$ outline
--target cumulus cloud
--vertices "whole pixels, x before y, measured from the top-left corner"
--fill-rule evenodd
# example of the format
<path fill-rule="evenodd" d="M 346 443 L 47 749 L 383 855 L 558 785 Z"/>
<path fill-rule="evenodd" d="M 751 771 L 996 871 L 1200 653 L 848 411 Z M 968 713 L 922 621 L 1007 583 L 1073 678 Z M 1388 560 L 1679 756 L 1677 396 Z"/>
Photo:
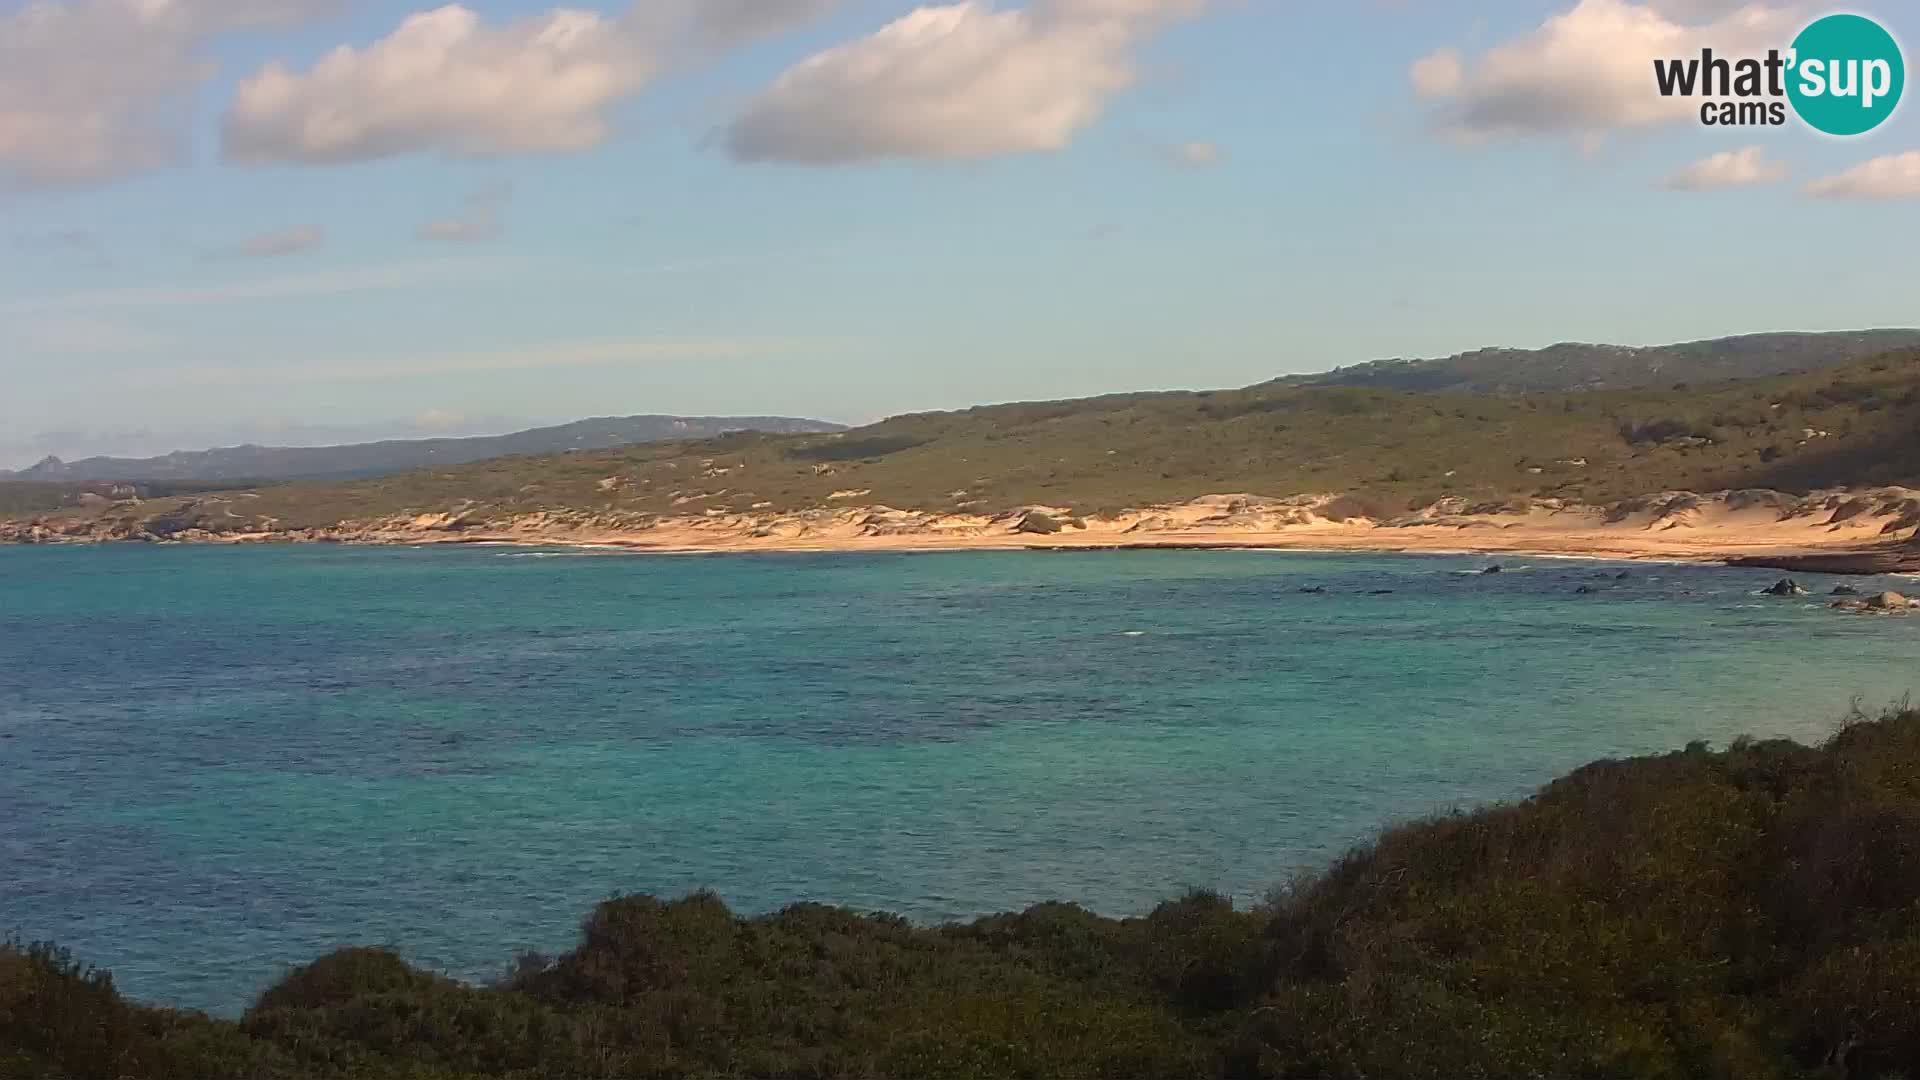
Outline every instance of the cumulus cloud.
<path fill-rule="evenodd" d="M 218 33 L 302 20 L 337 8 L 336 0 L 33 0 L 10 14 L 0 14 L 0 184 L 31 187 L 71 186 L 98 183 L 183 160 L 195 92 L 214 72 L 205 47 Z"/>
<path fill-rule="evenodd" d="M 964 0 L 949 5 L 920 7 L 867 37 L 818 53 L 785 72 L 734 121 L 727 134 L 728 148 L 737 159 L 829 164 L 881 159 L 957 160 L 1062 149 L 1101 116 L 1113 97 L 1136 82 L 1136 50 L 1168 21 L 1197 13 L 1203 0 L 1036 0 L 1023 9 L 1001 9 L 989 0 Z"/>
<path fill-rule="evenodd" d="M 1668 190 L 1698 192 L 1771 183 L 1783 179 L 1789 171 L 1784 164 L 1768 161 L 1761 147 L 1756 145 L 1737 150 L 1720 152 L 1688 165 L 1665 178 L 1660 186 Z"/>
<path fill-rule="evenodd" d="M 1415 62 L 1410 69 L 1410 76 L 1416 93 L 1423 98 L 1439 98 L 1452 97 L 1460 93 L 1465 80 L 1464 64 L 1460 52 L 1449 47 L 1437 50 Z"/>
<path fill-rule="evenodd" d="M 1908 151 L 1903 153 L 1875 158 L 1837 175 L 1819 179 L 1807 185 L 1807 193 L 1816 197 L 1840 199 L 1887 199 L 1920 198 L 1920 151 Z"/>
<path fill-rule="evenodd" d="M 1655 58 L 1683 57 L 1708 45 L 1724 56 L 1782 46 L 1799 26 L 1800 15 L 1793 7 L 1758 3 L 1735 4 L 1711 0 L 1580 0 L 1571 9 L 1548 18 L 1539 28 L 1471 57 L 1446 47 L 1417 60 L 1408 71 L 1415 95 L 1434 104 L 1430 122 L 1443 133 L 1466 140 L 1547 135 L 1596 136 L 1613 130 L 1651 127 L 1695 118 L 1698 105 L 1685 99 L 1662 97 L 1655 88 L 1652 65 Z"/>
<path fill-rule="evenodd" d="M 233 247 L 214 253 L 215 257 L 260 258 L 272 258 L 285 257 L 313 251 L 324 245 L 327 234 L 323 226 L 306 224 L 262 234 L 248 239 Z"/>
<path fill-rule="evenodd" d="M 226 154 L 240 161 L 343 162 L 428 150 L 457 155 L 576 150 L 600 143 L 607 135 L 606 107 L 645 85 L 658 70 L 645 38 L 620 20 L 581 10 L 564 9 L 491 28 L 471 9 L 455 4 L 407 17 L 391 35 L 364 48 L 338 47 L 303 74 L 274 62 L 239 85 L 224 124 Z"/>
<path fill-rule="evenodd" d="M 572 151 L 593 147 L 608 138 L 610 107 L 647 87 L 679 57 L 725 49 L 802 24 L 829 11 L 839 0 L 642 0 L 618 16 L 565 7 L 494 25 L 464 4 L 453 3 L 407 17 L 387 36 L 361 48 L 337 47 L 304 72 L 273 62 L 241 82 L 224 119 L 224 151 L 233 161 L 322 163 L 357 161 L 417 152 L 472 156 Z"/>
<path fill-rule="evenodd" d="M 418 228 L 415 233 L 419 239 L 459 243 L 475 243 L 497 238 L 503 230 L 502 216 L 513 192 L 511 185 L 499 184 L 480 189 L 467 197 L 462 213 L 455 217 L 428 222 Z"/>

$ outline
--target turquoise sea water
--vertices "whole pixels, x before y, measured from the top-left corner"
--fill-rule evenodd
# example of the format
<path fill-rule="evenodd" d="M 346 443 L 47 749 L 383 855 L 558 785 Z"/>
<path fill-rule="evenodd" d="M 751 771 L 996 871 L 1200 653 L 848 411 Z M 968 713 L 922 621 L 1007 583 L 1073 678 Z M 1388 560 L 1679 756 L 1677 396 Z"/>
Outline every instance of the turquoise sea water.
<path fill-rule="evenodd" d="M 1575 764 L 1745 734 L 1823 737 L 1856 694 L 1877 705 L 1919 686 L 1920 618 L 1862 618 L 1754 593 L 1779 575 L 1719 568 L 1500 558 L 1506 573 L 1477 575 L 1487 559 L 1222 552 L 656 557 L 494 548 L 0 548 L 0 929 L 69 944 L 139 998 L 235 1013 L 282 970 L 341 944 L 397 944 L 415 961 L 468 978 L 498 973 L 518 948 L 564 949 L 592 903 L 618 891 L 675 895 L 708 886 L 745 911 L 807 898 L 942 920 L 1063 897 L 1109 913 L 1137 912 L 1188 884 L 1250 896 L 1400 818 L 1527 793 Z"/>

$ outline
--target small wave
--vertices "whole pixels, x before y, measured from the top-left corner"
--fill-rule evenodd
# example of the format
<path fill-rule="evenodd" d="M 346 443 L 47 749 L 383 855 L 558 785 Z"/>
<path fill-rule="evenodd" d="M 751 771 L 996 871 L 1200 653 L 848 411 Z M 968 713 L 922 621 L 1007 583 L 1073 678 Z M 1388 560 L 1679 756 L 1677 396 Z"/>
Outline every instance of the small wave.
<path fill-rule="evenodd" d="M 1630 558 L 1618 556 L 1527 552 L 1524 557 L 1533 560 L 1550 560 L 1616 564 L 1626 567 L 1651 565 L 1656 566 L 1722 566 L 1723 564 L 1709 560 L 1689 558 L 1638 556 Z"/>

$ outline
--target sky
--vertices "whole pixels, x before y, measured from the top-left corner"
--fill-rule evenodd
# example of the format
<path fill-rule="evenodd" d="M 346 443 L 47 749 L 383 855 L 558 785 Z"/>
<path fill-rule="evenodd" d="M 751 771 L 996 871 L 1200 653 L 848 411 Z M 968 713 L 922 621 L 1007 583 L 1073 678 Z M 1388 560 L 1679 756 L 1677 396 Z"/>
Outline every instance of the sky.
<path fill-rule="evenodd" d="M 1235 386 L 1367 360 L 1574 340 L 1643 345 L 1753 332 L 1920 325 L 1911 239 L 1920 223 L 1920 113 L 1909 103 L 1871 134 L 1840 140 L 1802 126 L 1705 128 L 1694 104 L 1656 95 L 1651 58 L 1783 46 L 1826 7 L 1783 0 L 1505 0 L 1467 5 L 1381 0 L 645 0 L 466 0 L 0 0 L 0 468 L 42 457 L 498 431 L 595 415 L 785 414 L 859 423 L 902 412 L 1144 389 Z M 1920 41 L 1920 9 L 1883 0 L 1853 9 Z"/>

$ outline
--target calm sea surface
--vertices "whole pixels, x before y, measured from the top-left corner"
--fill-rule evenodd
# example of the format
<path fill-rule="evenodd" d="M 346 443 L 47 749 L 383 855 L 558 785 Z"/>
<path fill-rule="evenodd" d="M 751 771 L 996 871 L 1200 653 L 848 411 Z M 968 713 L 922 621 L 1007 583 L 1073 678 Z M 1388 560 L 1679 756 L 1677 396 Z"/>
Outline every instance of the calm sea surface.
<path fill-rule="evenodd" d="M 1506 573 L 1478 575 L 1488 559 L 1221 552 L 663 557 L 499 549 L 195 548 L 0 548 L 0 930 L 67 943 L 139 998 L 235 1013 L 282 970 L 340 944 L 397 944 L 412 960 L 468 978 L 498 973 L 518 948 L 564 949 L 591 904 L 619 891 L 675 895 L 710 886 L 743 911 L 809 898 L 940 921 L 1061 897 L 1110 913 L 1139 912 L 1186 885 L 1250 896 L 1398 819 L 1525 793 L 1580 762 L 1750 734 L 1822 738 L 1856 695 L 1875 706 L 1920 686 L 1920 618 L 1863 618 L 1754 594 L 1779 575 L 1734 569 L 1501 558 Z"/>

